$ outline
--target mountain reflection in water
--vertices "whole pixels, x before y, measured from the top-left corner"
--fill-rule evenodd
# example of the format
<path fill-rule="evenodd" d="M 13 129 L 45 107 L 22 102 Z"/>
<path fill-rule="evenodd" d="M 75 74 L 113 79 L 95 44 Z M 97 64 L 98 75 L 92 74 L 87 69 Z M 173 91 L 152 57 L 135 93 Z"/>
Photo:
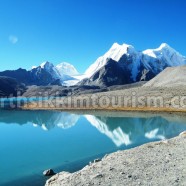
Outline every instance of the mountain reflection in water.
<path fill-rule="evenodd" d="M 117 116 L 99 115 L 98 116 L 89 114 L 83 115 L 65 112 L 49 111 L 11 111 L 1 110 L 0 115 L 0 122 L 8 124 L 16 124 L 23 125 L 31 123 L 34 127 L 40 126 L 44 130 L 51 130 L 56 127 L 67 129 L 75 126 L 78 121 L 80 117 L 85 117 L 89 124 L 93 126 L 101 133 L 105 135 L 112 140 L 114 144 L 118 147 L 122 145 L 128 146 L 137 143 L 140 138 L 157 140 L 161 140 L 173 137 L 181 132 L 186 129 L 186 120 L 184 116 L 174 121 L 168 118 L 160 116 L 151 116 L 151 117 L 140 115 L 142 116 L 126 116 L 122 114 Z"/>

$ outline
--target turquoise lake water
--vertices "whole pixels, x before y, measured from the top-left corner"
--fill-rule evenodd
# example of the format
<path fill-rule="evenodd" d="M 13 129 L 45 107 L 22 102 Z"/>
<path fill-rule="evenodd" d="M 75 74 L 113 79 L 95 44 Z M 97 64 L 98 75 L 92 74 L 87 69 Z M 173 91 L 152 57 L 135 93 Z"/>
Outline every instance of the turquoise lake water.
<path fill-rule="evenodd" d="M 80 114 L 76 114 L 53 111 L 16 111 L 0 110 L 0 186 L 10 186 L 32 186 L 30 185 L 39 186 L 44 185 L 46 178 L 41 175 L 43 171 L 50 168 L 57 172 L 64 171 L 74 172 L 80 169 L 96 158 L 101 157 L 108 153 L 123 149 L 127 149 L 141 145 L 148 142 L 167 139 L 176 136 L 181 132 L 186 130 L 186 117 L 170 116 L 163 116 L 142 114 L 112 113 L 96 113 L 92 114 L 88 113 Z"/>

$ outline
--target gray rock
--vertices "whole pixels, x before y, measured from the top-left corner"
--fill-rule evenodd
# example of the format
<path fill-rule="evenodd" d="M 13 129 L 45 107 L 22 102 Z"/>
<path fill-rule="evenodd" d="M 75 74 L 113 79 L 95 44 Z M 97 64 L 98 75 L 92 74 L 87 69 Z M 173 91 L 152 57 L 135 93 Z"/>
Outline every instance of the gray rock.
<path fill-rule="evenodd" d="M 43 173 L 44 176 L 52 176 L 56 174 L 52 169 L 47 169 L 49 170 L 45 170 Z"/>
<path fill-rule="evenodd" d="M 94 162 L 95 163 L 100 162 L 102 160 L 98 158 L 99 159 L 95 159 Z"/>

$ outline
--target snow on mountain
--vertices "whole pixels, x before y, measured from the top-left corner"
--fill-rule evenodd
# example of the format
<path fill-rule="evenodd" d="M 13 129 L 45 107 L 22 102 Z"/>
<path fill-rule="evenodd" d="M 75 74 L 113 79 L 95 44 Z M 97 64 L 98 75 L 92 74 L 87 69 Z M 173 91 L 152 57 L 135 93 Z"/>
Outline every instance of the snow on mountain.
<path fill-rule="evenodd" d="M 117 62 L 123 70 L 123 73 L 129 84 L 130 83 L 131 83 L 143 80 L 150 80 L 162 71 L 167 67 L 172 67 L 176 66 L 185 65 L 186 63 L 186 57 L 185 57 L 180 54 L 175 50 L 165 43 L 163 43 L 156 49 L 151 49 L 145 50 L 141 52 L 136 50 L 133 46 L 126 44 L 120 45 L 116 43 L 114 43 L 110 50 L 100 57 L 86 70 L 85 75 L 89 80 L 89 81 L 93 80 L 96 82 L 101 81 L 100 78 L 101 80 L 100 74 L 106 76 L 106 72 L 110 69 L 102 69 L 104 67 L 108 68 L 106 66 L 106 64 L 111 61 L 108 59 L 111 59 Z M 113 74 L 113 78 L 118 76 L 116 75 L 118 74 Z M 109 79 L 106 77 L 102 77 L 102 79 Z M 94 74 L 96 74 L 96 77 L 94 77 Z"/>
<path fill-rule="evenodd" d="M 76 85 L 80 80 L 76 79 L 72 80 L 67 80 L 63 81 L 62 85 L 67 86 L 67 87 Z"/>
<path fill-rule="evenodd" d="M 31 70 L 37 68 L 37 66 L 32 66 Z"/>
<path fill-rule="evenodd" d="M 56 68 L 61 75 L 65 75 L 63 74 L 71 76 L 75 76 L 79 74 L 75 67 L 72 65 L 68 63 L 64 62 L 59 64 L 56 66 Z"/>
<path fill-rule="evenodd" d="M 61 79 L 61 75 L 60 74 L 57 70 L 53 64 L 47 61 L 45 62 L 43 62 L 40 66 L 41 68 L 45 70 L 52 75 L 52 76 L 55 80 L 60 79 Z"/>
<path fill-rule="evenodd" d="M 39 66 L 38 67 L 34 66 L 33 65 L 32 70 L 35 70 L 39 72 L 37 73 L 40 73 L 40 69 L 42 69 L 48 73 L 50 74 L 53 79 L 53 81 L 57 80 L 61 81 L 60 85 L 66 85 L 71 86 L 69 85 L 74 84 L 70 81 L 74 81 L 77 79 L 71 76 L 73 75 L 73 76 L 78 74 L 77 70 L 71 64 L 67 63 L 62 63 L 56 66 L 56 67 L 51 63 L 47 61 L 45 62 L 44 62 Z"/>
<path fill-rule="evenodd" d="M 107 63 L 108 58 L 110 58 L 116 61 L 120 61 L 119 60 L 124 54 L 128 54 L 135 53 L 135 50 L 133 46 L 131 45 L 126 44 L 120 45 L 118 43 L 114 43 L 108 52 L 107 52 L 102 56 L 97 59 L 86 71 L 85 74 L 87 77 L 91 77 L 93 74 Z"/>
<path fill-rule="evenodd" d="M 170 66 L 179 66 L 185 64 L 186 64 L 186 57 L 183 56 L 174 49 L 167 44 L 166 43 L 162 43 L 159 48 L 155 49 L 149 49 L 142 52 L 142 53 L 148 57 L 157 59 L 166 61 L 167 65 Z"/>
<path fill-rule="evenodd" d="M 84 79 L 88 79 L 91 81 L 93 78 L 95 82 L 97 82 L 101 81 L 101 78 L 105 80 L 112 78 L 110 77 L 106 77 L 108 73 L 107 73 L 110 67 L 105 65 L 112 59 L 118 63 L 118 68 L 122 68 L 122 74 L 125 76 L 122 78 L 126 79 L 126 83 L 132 83 L 137 82 L 143 80 L 149 80 L 153 78 L 167 67 L 172 67 L 177 66 L 186 65 L 186 58 L 180 54 L 166 43 L 162 43 L 158 48 L 154 49 L 148 49 L 141 52 L 136 50 L 132 45 L 125 44 L 119 45 L 118 43 L 114 43 L 110 49 L 102 56 L 97 59 L 86 71 L 83 75 L 80 75 L 74 66 L 68 63 L 64 62 L 59 64 L 55 67 L 52 63 L 45 62 L 40 65 L 40 68 L 44 69 L 51 74 L 54 80 L 60 79 L 62 85 L 69 86 L 75 85 L 79 82 Z M 118 74 L 114 73 L 112 79 L 121 77 L 116 75 Z M 38 69 L 35 66 L 31 69 Z M 97 73 L 101 69 L 101 73 Z M 96 73 L 96 77 L 92 76 Z M 107 68 L 103 69 L 102 69 L 103 67 Z M 99 81 L 96 78 L 99 78 Z M 114 68 L 115 64 L 112 68 Z M 102 75 L 103 77 L 99 77 Z"/>
<path fill-rule="evenodd" d="M 66 86 L 73 86 L 80 82 L 82 80 L 88 77 L 84 74 L 82 75 L 78 74 L 80 75 L 72 76 L 74 79 L 71 80 L 67 80 L 63 81 L 63 85 Z"/>

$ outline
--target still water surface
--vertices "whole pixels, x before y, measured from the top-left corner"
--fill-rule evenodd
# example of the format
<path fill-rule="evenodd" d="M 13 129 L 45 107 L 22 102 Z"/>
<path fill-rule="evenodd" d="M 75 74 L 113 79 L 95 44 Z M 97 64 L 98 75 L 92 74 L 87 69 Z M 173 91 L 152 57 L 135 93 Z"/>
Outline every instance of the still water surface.
<path fill-rule="evenodd" d="M 16 111 L 0 110 L 0 185 L 6 185 L 4 186 L 15 185 L 13 186 L 24 185 L 28 186 L 31 185 L 39 186 L 44 184 L 46 180 L 42 175 L 43 171 L 50 168 L 57 172 L 64 171 L 74 172 L 80 169 L 91 161 L 98 157 L 101 157 L 108 153 L 123 149 L 127 149 L 138 146 L 151 141 L 163 140 L 174 137 L 186 129 L 186 117 L 170 116 L 147 115 L 123 113 L 96 113 L 92 114 L 88 113 L 80 114 L 69 113 L 53 111 Z"/>

